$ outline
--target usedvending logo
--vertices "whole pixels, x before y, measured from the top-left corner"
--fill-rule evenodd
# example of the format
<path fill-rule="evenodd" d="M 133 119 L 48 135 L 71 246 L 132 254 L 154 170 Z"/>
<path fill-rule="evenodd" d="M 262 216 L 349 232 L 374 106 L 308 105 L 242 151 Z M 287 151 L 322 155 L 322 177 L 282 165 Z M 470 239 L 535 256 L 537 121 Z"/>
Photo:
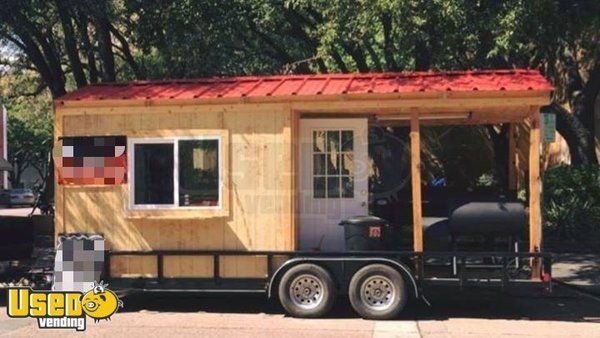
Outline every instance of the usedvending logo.
<path fill-rule="evenodd" d="M 78 331 L 86 331 L 86 317 L 94 318 L 95 323 L 102 319 L 109 320 L 112 315 L 117 312 L 118 308 L 124 305 L 115 293 L 107 288 L 107 284 L 100 283 L 94 283 L 94 287 L 85 293 L 77 292 L 37 291 L 27 288 L 9 288 L 8 293 L 7 313 L 10 318 L 36 318 L 40 329 L 54 329 L 61 328 L 74 329 Z"/>

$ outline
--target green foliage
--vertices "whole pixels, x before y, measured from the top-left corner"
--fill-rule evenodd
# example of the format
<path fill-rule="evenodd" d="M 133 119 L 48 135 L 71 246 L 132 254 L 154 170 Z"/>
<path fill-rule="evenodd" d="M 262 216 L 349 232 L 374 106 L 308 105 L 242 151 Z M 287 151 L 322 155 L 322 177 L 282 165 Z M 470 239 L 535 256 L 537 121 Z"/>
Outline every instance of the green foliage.
<path fill-rule="evenodd" d="M 582 167 L 560 166 L 548 170 L 544 176 L 543 208 L 544 218 L 544 227 L 547 233 L 563 239 L 581 239 L 600 232 L 600 168 L 596 166 Z"/>
<path fill-rule="evenodd" d="M 493 187 L 497 185 L 497 183 L 493 175 L 494 174 L 487 173 L 483 173 L 477 180 L 477 186 L 480 187 Z"/>
<path fill-rule="evenodd" d="M 423 128 L 422 134 L 423 140 L 423 159 L 422 163 L 424 176 L 439 177 L 446 178 L 448 186 L 461 189 L 470 189 L 480 186 L 479 177 L 493 172 L 495 161 L 491 143 L 484 127 L 462 126 L 440 126 Z"/>
<path fill-rule="evenodd" d="M 113 59 L 117 79 L 144 78 L 174 78 L 227 75 L 293 72 L 327 72 L 490 68 L 509 67 L 540 67 L 562 87 L 566 86 L 564 75 L 566 62 L 574 62 L 583 70 L 593 66 L 600 50 L 600 3 L 596 1 L 514 0 L 496 1 L 434 0 L 429 1 L 407 0 L 398 1 L 384 0 L 256 0 L 206 1 L 104 0 L 22 1 L 0 0 L 0 43 L 20 52 L 21 67 L 27 67 L 30 62 L 42 73 L 48 67 L 45 81 L 68 85 L 75 69 L 83 68 L 89 82 L 113 79 L 93 76 L 93 72 L 102 72 Z M 101 28 L 108 29 L 114 45 L 108 47 L 112 57 L 102 54 Z M 69 38 L 73 41 L 75 62 L 67 55 Z M 36 59 L 34 49 L 40 50 L 42 59 Z M 60 63 L 72 66 L 61 68 Z"/>
<path fill-rule="evenodd" d="M 554 101 L 572 112 L 569 116 L 580 123 L 559 124 L 559 132 L 567 139 L 574 163 L 594 163 L 595 155 L 592 142 L 586 142 L 594 133 L 594 103 L 600 89 L 600 1 L 584 0 L 506 0 L 502 1 L 430 0 L 202 0 L 159 1 L 155 0 L 67 0 L 53 1 L 31 0 L 0 0 L 0 72 L 39 74 L 33 81 L 49 89 L 53 98 L 90 83 L 116 80 L 182 78 L 273 73 L 302 73 L 437 70 L 528 67 L 540 69 L 556 86 Z M 460 186 L 477 186 L 476 176 L 493 171 L 502 185 L 503 177 L 486 163 L 492 163 L 490 141 L 480 142 L 483 128 L 475 127 L 470 134 L 458 134 L 460 143 L 452 148 L 440 143 L 434 131 L 427 140 L 430 151 L 424 165 L 435 176 L 443 176 Z M 41 87 L 41 96 L 29 95 L 31 88 L 10 77 L 14 100 L 6 97 L 11 114 L 18 111 L 46 112 L 43 117 L 49 116 L 50 97 Z M 455 154 L 483 154 L 485 160 Z M 18 115 L 19 121 L 29 121 L 25 115 Z"/>
<path fill-rule="evenodd" d="M 18 186 L 23 172 L 28 168 L 33 168 L 43 179 L 47 174 L 49 154 L 52 141 L 52 114 L 50 94 L 47 90 L 41 89 L 34 72 L 24 72 L 16 74 L 6 74 L 0 81 L 0 92 L 3 99 L 2 103 L 8 110 L 7 119 L 8 160 L 13 166 L 13 170 L 9 176 L 12 186 Z"/>

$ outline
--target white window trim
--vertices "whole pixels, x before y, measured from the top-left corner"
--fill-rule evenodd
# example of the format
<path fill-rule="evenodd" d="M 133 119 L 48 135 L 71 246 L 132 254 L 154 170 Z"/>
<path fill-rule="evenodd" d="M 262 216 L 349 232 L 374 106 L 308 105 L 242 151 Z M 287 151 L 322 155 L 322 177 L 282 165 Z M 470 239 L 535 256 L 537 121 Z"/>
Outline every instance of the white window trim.
<path fill-rule="evenodd" d="M 130 210 L 218 210 L 222 209 L 223 203 L 223 165 L 222 136 L 191 136 L 171 137 L 157 138 L 159 137 L 147 138 L 128 138 L 127 144 L 128 150 L 128 167 L 127 172 L 128 178 L 129 200 L 128 206 Z M 218 204 L 215 206 L 179 206 L 179 147 L 178 145 L 180 140 L 216 140 L 218 143 L 218 180 L 219 184 L 218 191 Z M 136 144 L 158 144 L 173 144 L 173 148 L 174 164 L 173 168 L 174 204 L 135 204 L 135 174 L 134 170 L 135 148 Z"/>

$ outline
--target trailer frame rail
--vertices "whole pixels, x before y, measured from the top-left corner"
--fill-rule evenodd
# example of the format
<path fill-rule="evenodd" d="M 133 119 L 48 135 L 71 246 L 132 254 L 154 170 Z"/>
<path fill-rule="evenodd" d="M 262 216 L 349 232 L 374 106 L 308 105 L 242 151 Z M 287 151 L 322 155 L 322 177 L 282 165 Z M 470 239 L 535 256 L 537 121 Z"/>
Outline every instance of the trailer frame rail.
<path fill-rule="evenodd" d="M 333 252 L 291 251 L 255 251 L 233 250 L 161 250 L 139 251 L 109 251 L 105 252 L 105 267 L 102 279 L 110 280 L 113 287 L 119 289 L 149 291 L 153 290 L 170 291 L 229 292 L 266 292 L 271 297 L 271 285 L 276 282 L 277 274 L 285 266 L 289 267 L 302 262 L 323 262 L 340 265 L 341 271 L 345 271 L 350 263 L 387 262 L 397 262 L 405 271 L 414 284 L 417 298 L 425 285 L 432 284 L 443 281 L 456 284 L 462 288 L 468 284 L 500 284 L 504 289 L 513 281 L 544 282 L 551 291 L 552 254 L 544 252 L 500 252 L 490 251 L 482 252 L 460 251 L 438 252 L 388 251 L 355 251 Z M 190 278 L 164 277 L 164 256 L 212 256 L 213 266 L 213 277 L 196 277 Z M 239 278 L 223 277 L 221 271 L 221 259 L 225 256 L 265 256 L 267 265 L 265 277 L 249 278 Z M 156 256 L 156 277 L 112 277 L 111 272 L 111 258 L 118 256 Z M 515 278 L 511 276 L 512 260 L 529 260 L 531 264 L 540 263 L 543 269 L 541 279 L 537 280 Z M 448 276 L 429 275 L 426 271 L 428 259 L 449 259 L 456 262 L 458 273 Z M 500 278 L 493 278 L 484 274 L 482 278 L 470 278 L 466 272 L 470 268 L 488 269 L 496 274 L 500 271 Z M 492 266 L 470 265 L 469 260 L 488 258 L 500 259 L 501 263 Z M 276 270 L 273 264 L 275 257 L 288 257 Z M 529 264 L 521 264 L 518 270 L 526 268 Z M 286 264 L 292 260 L 295 264 Z"/>

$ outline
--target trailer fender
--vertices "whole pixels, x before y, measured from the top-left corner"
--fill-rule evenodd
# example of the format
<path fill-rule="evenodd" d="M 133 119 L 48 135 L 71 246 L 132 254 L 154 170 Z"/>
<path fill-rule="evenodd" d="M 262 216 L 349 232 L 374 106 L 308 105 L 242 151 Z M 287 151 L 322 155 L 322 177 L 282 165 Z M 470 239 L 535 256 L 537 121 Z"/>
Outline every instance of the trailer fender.
<path fill-rule="evenodd" d="M 289 260 L 282 264 L 275 272 L 269 280 L 268 289 L 268 298 L 271 298 L 273 294 L 273 287 L 284 273 L 291 267 L 301 263 L 312 262 L 343 261 L 366 261 L 370 263 L 381 263 L 395 267 L 400 272 L 413 288 L 415 299 L 419 299 L 419 289 L 416 281 L 410 269 L 405 265 L 397 261 L 391 259 L 385 258 L 359 257 L 297 257 Z"/>

